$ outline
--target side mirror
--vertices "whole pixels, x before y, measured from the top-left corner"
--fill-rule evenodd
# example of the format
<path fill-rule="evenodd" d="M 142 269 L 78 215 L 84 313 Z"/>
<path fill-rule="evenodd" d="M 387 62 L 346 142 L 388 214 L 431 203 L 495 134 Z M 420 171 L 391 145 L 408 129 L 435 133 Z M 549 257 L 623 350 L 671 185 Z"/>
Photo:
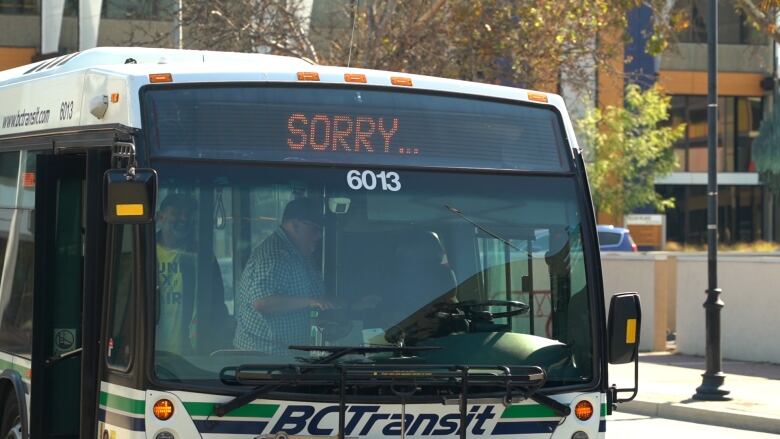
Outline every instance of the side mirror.
<path fill-rule="evenodd" d="M 137 168 L 132 172 L 122 169 L 112 169 L 105 172 L 104 177 L 104 220 L 109 224 L 142 224 L 151 222 L 155 216 L 157 196 L 157 172 L 153 169 L 145 169 Z"/>
<path fill-rule="evenodd" d="M 638 356 L 639 337 L 641 324 L 641 307 L 638 293 L 624 293 L 612 295 L 608 318 L 608 324 L 609 364 L 623 364 L 635 361 Z"/>

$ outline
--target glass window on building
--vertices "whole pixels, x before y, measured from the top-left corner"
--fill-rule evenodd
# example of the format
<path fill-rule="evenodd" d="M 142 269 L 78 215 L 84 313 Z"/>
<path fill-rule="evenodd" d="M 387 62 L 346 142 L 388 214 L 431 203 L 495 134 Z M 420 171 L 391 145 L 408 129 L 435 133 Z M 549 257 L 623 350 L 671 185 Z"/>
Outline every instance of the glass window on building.
<path fill-rule="evenodd" d="M 720 243 L 731 244 L 741 242 L 752 242 L 763 238 L 764 230 L 764 188 L 760 186 L 718 186 L 718 230 Z M 662 196 L 676 198 L 676 208 L 666 210 L 667 220 L 667 241 L 690 245 L 705 245 L 707 241 L 707 193 L 705 185 L 660 185 L 655 188 Z"/>
<path fill-rule="evenodd" d="M 763 114 L 763 99 L 759 97 L 748 97 L 744 98 L 735 99 L 735 103 L 734 112 L 736 116 L 735 127 L 735 140 L 738 147 L 735 158 L 735 169 L 745 169 L 750 172 L 755 172 L 755 165 L 752 159 L 752 144 L 754 139 L 757 138 Z"/>
<path fill-rule="evenodd" d="M 0 14 L 23 14 L 32 15 L 38 13 L 38 1 L 34 0 L 0 0 Z"/>
<path fill-rule="evenodd" d="M 178 2 L 175 0 L 102 0 L 101 15 L 104 18 L 115 19 L 135 19 L 172 20 L 174 11 L 176 10 Z M 79 10 L 79 0 L 65 0 L 63 7 L 63 15 L 67 17 L 73 17 L 78 16 Z M 38 13 L 37 4 L 39 3 L 34 0 L 0 0 L 0 14 L 5 11 L 4 6 L 7 4 L 25 4 L 30 3 L 33 8 L 31 13 Z"/>
<path fill-rule="evenodd" d="M 176 10 L 178 2 L 175 0 L 103 0 L 102 13 L 103 17 L 113 19 L 154 19 L 167 20 L 172 19 L 174 11 Z"/>
<path fill-rule="evenodd" d="M 63 8 L 63 16 L 71 16 L 73 17 L 78 16 L 79 6 L 79 0 L 65 0 Z"/>
<path fill-rule="evenodd" d="M 757 137 L 763 111 L 763 97 L 720 97 L 718 101 L 719 106 L 717 168 L 719 172 L 755 172 L 751 151 L 753 139 Z M 673 124 L 686 123 L 685 137 L 675 145 L 675 153 L 678 159 L 678 172 L 706 172 L 708 159 L 707 146 L 707 99 L 703 96 L 687 96 L 677 95 L 672 97 L 671 108 L 671 120 Z"/>
<path fill-rule="evenodd" d="M 674 198 L 676 207 L 666 210 L 667 232 L 666 237 L 668 243 L 673 243 L 683 244 L 690 243 L 685 233 L 686 207 L 683 203 L 686 201 L 685 196 L 687 186 L 677 185 L 656 185 L 656 192 L 665 198 Z"/>
<path fill-rule="evenodd" d="M 669 120 L 663 123 L 665 125 L 669 124 L 673 126 L 676 126 L 682 123 L 688 123 L 687 118 L 687 114 L 686 99 L 675 99 L 674 96 L 670 102 L 669 115 Z M 677 161 L 677 165 L 676 172 L 680 172 L 685 171 L 687 164 L 687 152 L 685 148 L 675 147 L 674 150 Z"/>
<path fill-rule="evenodd" d="M 768 39 L 749 24 L 745 16 L 736 9 L 733 1 L 720 1 L 718 5 L 718 43 L 724 44 L 768 45 Z M 679 41 L 685 43 L 707 43 L 707 32 L 708 0 L 678 0 L 675 7 L 683 16 L 688 26 L 678 34 Z"/>

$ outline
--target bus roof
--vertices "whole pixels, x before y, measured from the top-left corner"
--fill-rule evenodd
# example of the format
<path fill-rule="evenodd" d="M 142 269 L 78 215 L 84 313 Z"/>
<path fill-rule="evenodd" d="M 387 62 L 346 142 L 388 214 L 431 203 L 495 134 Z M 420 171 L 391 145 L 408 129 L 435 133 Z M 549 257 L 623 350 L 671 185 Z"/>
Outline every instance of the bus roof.
<path fill-rule="evenodd" d="M 208 64 L 221 65 L 226 69 L 235 66 L 250 64 L 256 68 L 271 64 L 293 68 L 312 64 L 299 58 L 272 55 L 244 53 L 166 49 L 127 47 L 102 47 L 73 53 L 0 72 L 0 86 L 91 68 L 102 67 L 122 72 L 122 66 L 137 64 L 147 65 L 182 64 Z"/>
<path fill-rule="evenodd" d="M 135 128 L 141 128 L 141 116 L 137 96 L 140 88 L 155 82 L 183 83 L 258 82 L 300 82 L 316 80 L 322 83 L 348 83 L 460 93 L 544 104 L 556 107 L 561 113 L 572 148 L 577 148 L 563 99 L 558 95 L 509 87 L 394 72 L 342 67 L 320 66 L 299 58 L 261 54 L 124 47 L 102 47 L 66 55 L 0 72 L 0 138 L 13 134 L 18 135 L 43 130 L 70 127 L 119 124 Z"/>

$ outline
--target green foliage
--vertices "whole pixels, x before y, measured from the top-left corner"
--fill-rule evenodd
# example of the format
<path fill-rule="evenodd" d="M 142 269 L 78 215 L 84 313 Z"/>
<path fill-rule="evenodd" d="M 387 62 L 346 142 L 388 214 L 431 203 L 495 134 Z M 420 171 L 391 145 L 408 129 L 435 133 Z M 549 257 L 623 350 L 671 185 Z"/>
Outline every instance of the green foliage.
<path fill-rule="evenodd" d="M 759 134 L 752 144 L 752 156 L 762 180 L 773 194 L 780 194 L 780 102 L 776 102 L 771 116 L 763 120 L 759 129 Z"/>
<path fill-rule="evenodd" d="M 665 96 L 655 87 L 643 92 L 637 85 L 628 85 L 625 94 L 625 107 L 608 107 L 603 111 L 594 108 L 578 124 L 579 136 L 588 156 L 588 170 L 594 202 L 598 211 L 610 215 L 622 215 L 640 207 L 651 205 L 661 210 L 674 206 L 674 200 L 661 197 L 654 189 L 655 179 L 673 172 L 677 164 L 672 145 L 684 136 L 685 125 L 664 126 L 664 122 L 668 120 L 669 98 Z"/>
<path fill-rule="evenodd" d="M 668 39 L 659 33 L 656 32 L 648 38 L 645 49 L 647 53 L 651 55 L 658 56 L 666 50 L 668 46 Z"/>

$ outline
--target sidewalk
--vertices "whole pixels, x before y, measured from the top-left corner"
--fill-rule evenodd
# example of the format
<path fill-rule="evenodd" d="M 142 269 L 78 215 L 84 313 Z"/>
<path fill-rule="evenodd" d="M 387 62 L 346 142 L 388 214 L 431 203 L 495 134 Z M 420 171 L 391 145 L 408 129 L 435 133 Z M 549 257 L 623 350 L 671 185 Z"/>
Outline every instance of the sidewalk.
<path fill-rule="evenodd" d="M 618 411 L 636 414 L 755 431 L 780 434 L 780 365 L 723 360 L 723 370 L 726 375 L 724 389 L 730 391 L 731 401 L 693 401 L 692 396 L 701 382 L 701 376 L 705 368 L 705 358 L 661 352 L 640 354 L 639 377 L 639 392 L 634 402 L 618 404 Z M 633 382 L 633 364 L 610 366 L 609 382 L 621 388 L 630 387 Z"/>

